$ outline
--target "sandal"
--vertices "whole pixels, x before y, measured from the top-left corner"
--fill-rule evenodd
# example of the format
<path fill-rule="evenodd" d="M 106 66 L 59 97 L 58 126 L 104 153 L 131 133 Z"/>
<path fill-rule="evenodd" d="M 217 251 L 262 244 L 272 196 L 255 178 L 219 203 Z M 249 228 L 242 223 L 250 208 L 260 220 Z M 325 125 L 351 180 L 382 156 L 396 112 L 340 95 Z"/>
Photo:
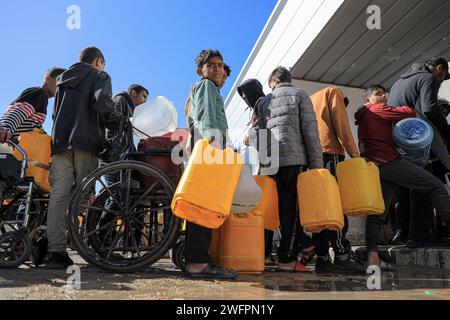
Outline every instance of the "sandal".
<path fill-rule="evenodd" d="M 196 279 L 209 279 L 228 280 L 232 280 L 236 278 L 237 277 L 237 273 L 233 270 L 224 268 L 220 266 L 210 263 L 203 270 L 199 272 L 191 273 L 185 270 L 183 270 L 186 275 L 191 278 Z"/>
<path fill-rule="evenodd" d="M 285 273 L 308 273 L 311 271 L 307 269 L 305 265 L 304 265 L 298 261 L 296 261 L 293 268 L 287 269 L 278 267 L 276 270 L 276 272 Z"/>

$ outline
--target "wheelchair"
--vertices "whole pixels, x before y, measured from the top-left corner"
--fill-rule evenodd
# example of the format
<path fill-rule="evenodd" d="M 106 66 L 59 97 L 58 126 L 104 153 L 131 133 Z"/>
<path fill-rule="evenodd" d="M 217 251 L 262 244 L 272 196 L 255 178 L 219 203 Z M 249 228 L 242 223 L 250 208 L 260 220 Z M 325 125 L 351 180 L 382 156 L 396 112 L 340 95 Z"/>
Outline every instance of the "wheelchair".
<path fill-rule="evenodd" d="M 141 141 L 137 151 L 130 147 L 118 161 L 107 164 L 90 174 L 76 189 L 70 203 L 68 213 L 68 227 L 71 244 L 81 257 L 90 264 L 107 272 L 120 273 L 137 272 L 149 267 L 167 255 L 168 251 L 175 247 L 182 234 L 182 220 L 173 215 L 171 208 L 172 198 L 183 171 L 183 164 L 173 164 L 172 158 L 174 147 L 178 144 L 169 137 L 149 138 Z M 124 133 L 130 142 L 134 138 L 130 123 Z"/>
<path fill-rule="evenodd" d="M 34 177 L 28 175 L 28 168 L 37 164 L 29 159 L 26 151 L 19 145 L 17 141 L 10 141 L 8 144 L 12 147 L 16 154 L 20 154 L 22 159 L 20 160 L 11 152 L 0 153 L 0 268 L 15 268 L 20 266 L 31 259 L 31 261 L 35 266 L 39 266 L 46 253 L 47 242 L 46 231 L 46 220 L 49 197 L 49 193 L 38 186 Z"/>

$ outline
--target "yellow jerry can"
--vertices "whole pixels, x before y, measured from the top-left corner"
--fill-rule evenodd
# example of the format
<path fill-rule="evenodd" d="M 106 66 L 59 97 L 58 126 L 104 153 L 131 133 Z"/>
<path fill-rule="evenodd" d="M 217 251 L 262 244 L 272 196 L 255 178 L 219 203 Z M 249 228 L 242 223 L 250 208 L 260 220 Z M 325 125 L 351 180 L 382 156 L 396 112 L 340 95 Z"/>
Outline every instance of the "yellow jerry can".
<path fill-rule="evenodd" d="M 27 154 L 28 160 L 26 172 L 26 177 L 33 177 L 36 184 L 41 190 L 48 193 L 52 190 L 49 181 L 49 175 L 51 159 L 51 137 L 43 132 L 41 129 L 34 129 L 32 132 L 22 133 L 19 138 L 19 145 Z M 16 158 L 20 161 L 22 160 L 22 156 L 18 150 L 14 150 L 13 153 Z"/>
<path fill-rule="evenodd" d="M 268 230 L 275 231 L 279 228 L 280 224 L 279 216 L 278 197 L 276 182 L 268 176 L 254 176 L 255 180 L 263 192 L 262 197 L 258 205 L 255 209 L 251 211 L 252 214 L 262 216 L 264 221 L 264 228 Z"/>
<path fill-rule="evenodd" d="M 379 170 L 375 163 L 369 162 L 362 158 L 356 158 L 339 163 L 337 167 L 337 178 L 340 191 L 342 205 L 344 214 L 351 216 L 363 216 L 384 214 L 385 208 L 381 186 Z"/>
<path fill-rule="evenodd" d="M 204 227 L 214 229 L 219 228 L 230 214 L 232 202 L 240 176 L 243 164 L 242 157 L 229 148 L 222 150 L 216 149 L 211 146 L 207 140 L 199 140 L 196 144 L 188 163 L 177 188 L 171 206 L 174 214 L 181 218 Z"/>
<path fill-rule="evenodd" d="M 315 233 L 318 233 L 324 230 L 330 230 L 339 231 L 343 229 L 344 225 L 344 217 L 340 197 L 339 189 L 336 180 L 327 169 L 314 169 L 300 174 L 298 180 L 298 195 L 301 224 L 305 230 Z"/>
<path fill-rule="evenodd" d="M 220 235 L 219 264 L 224 267 L 234 269 L 239 273 L 248 274 L 261 274 L 265 270 L 264 225 L 263 217 L 252 214 L 231 214 L 220 229 Z"/>

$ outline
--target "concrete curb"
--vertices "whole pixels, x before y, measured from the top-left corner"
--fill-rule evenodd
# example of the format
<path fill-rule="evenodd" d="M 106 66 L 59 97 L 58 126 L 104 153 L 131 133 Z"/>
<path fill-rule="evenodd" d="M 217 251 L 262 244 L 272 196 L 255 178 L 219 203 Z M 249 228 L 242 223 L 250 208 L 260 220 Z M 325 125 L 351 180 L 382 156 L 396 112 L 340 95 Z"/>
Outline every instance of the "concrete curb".
<path fill-rule="evenodd" d="M 418 248 L 409 248 L 405 246 L 382 246 L 378 248 L 381 260 L 389 264 L 395 264 L 399 266 L 417 266 L 431 268 L 441 269 L 450 271 L 450 247 L 440 247 Z M 357 257 L 362 261 L 366 260 L 366 247 L 362 247 L 355 250 Z"/>

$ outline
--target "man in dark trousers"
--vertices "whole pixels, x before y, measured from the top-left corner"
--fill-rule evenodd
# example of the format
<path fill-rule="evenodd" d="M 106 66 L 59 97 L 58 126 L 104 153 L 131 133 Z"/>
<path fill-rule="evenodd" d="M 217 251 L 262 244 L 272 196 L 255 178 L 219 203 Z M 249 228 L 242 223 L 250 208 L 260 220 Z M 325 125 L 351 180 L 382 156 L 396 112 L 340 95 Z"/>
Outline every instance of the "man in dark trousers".
<path fill-rule="evenodd" d="M 55 96 L 56 88 L 56 78 L 66 70 L 62 68 L 54 67 L 45 72 L 44 83 L 41 87 L 32 87 L 23 91 L 19 97 L 8 106 L 5 113 L 0 119 L 0 143 L 4 143 L 9 140 L 12 136 L 18 136 L 22 133 L 29 132 L 36 128 L 42 128 L 42 127 L 47 115 L 48 98 L 49 100 Z"/>
<path fill-rule="evenodd" d="M 434 127 L 435 137 L 432 147 L 433 154 L 446 170 L 450 171 L 450 157 L 446 146 L 450 141 L 450 127 L 440 108 L 438 100 L 438 93 L 442 83 L 450 78 L 448 62 L 445 58 L 437 57 L 426 61 L 423 65 L 417 64 L 413 65 L 393 86 L 390 93 L 388 101 L 388 105 L 401 106 L 408 106 L 416 111 L 419 117 L 429 122 Z M 403 191 L 399 200 L 399 206 L 402 210 L 399 213 L 401 220 L 407 221 L 410 216 L 420 219 L 416 221 L 412 220 L 409 227 L 408 240 L 408 246 L 421 246 L 437 240 L 430 234 L 432 223 L 433 208 L 430 203 L 420 193 L 409 191 Z M 428 213 L 419 216 L 413 213 L 415 210 Z M 396 236 L 402 238 L 405 242 L 407 239 L 401 234 Z M 406 233 L 404 229 L 402 233 Z"/>
<path fill-rule="evenodd" d="M 111 79 L 107 73 L 103 71 L 105 67 L 105 59 L 99 48 L 91 47 L 82 51 L 78 62 L 71 67 L 59 77 L 53 116 L 54 121 L 52 133 L 52 165 L 50 175 L 52 190 L 50 197 L 48 212 L 48 225 L 47 229 L 49 242 L 48 248 L 49 256 L 48 268 L 53 269 L 66 268 L 74 263 L 66 252 L 67 241 L 66 222 L 66 214 L 73 188 L 79 184 L 84 178 L 98 167 L 98 158 L 105 145 L 105 127 L 106 119 L 114 117 L 114 103 L 111 90 Z"/>
<path fill-rule="evenodd" d="M 321 145 L 323 150 L 324 165 L 335 177 L 338 163 L 344 161 L 346 152 L 352 158 L 358 158 L 360 155 L 358 148 L 353 138 L 346 109 L 349 103 L 348 99 L 340 89 L 331 86 L 323 89 L 311 96 L 311 100 L 316 114 Z M 361 273 L 363 268 L 352 258 L 352 253 L 351 244 L 346 237 L 349 227 L 349 222 L 347 217 L 345 216 L 343 231 L 337 231 L 325 230 L 319 233 L 313 235 L 313 241 L 316 248 L 317 257 L 315 267 L 315 273 L 320 274 L 335 273 L 339 274 L 352 273 Z M 334 252 L 334 261 L 332 261 L 329 255 L 330 244 Z"/>

